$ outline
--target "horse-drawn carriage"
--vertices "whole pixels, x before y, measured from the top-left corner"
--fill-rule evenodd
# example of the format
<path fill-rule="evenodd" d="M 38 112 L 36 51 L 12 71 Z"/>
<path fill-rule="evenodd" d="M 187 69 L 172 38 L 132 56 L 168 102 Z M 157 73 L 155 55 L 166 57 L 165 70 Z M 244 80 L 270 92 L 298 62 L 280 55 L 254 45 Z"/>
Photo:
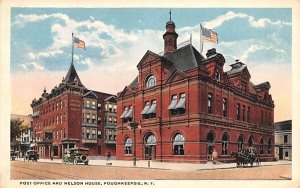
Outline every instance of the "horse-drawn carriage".
<path fill-rule="evenodd" d="M 248 147 L 250 148 L 244 148 L 239 152 L 233 152 L 231 153 L 231 157 L 236 158 L 236 160 L 237 168 L 238 168 L 242 166 L 248 166 L 248 164 L 250 164 L 251 168 L 256 161 L 257 166 L 258 165 L 260 164 L 260 160 L 256 153 L 256 149 L 252 147 Z"/>

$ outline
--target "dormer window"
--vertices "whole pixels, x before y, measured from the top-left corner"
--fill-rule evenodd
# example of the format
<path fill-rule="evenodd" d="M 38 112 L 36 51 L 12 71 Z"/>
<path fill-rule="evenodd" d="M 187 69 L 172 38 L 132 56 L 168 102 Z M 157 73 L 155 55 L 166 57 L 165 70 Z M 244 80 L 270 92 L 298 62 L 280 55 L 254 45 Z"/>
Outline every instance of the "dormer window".
<path fill-rule="evenodd" d="M 219 80 L 220 82 L 221 78 L 220 74 L 218 70 L 216 70 L 215 73 L 215 78 L 218 82 Z"/>
<path fill-rule="evenodd" d="M 246 93 L 246 85 L 244 84 L 242 84 L 241 89 L 242 93 Z"/>
<path fill-rule="evenodd" d="M 147 88 L 154 87 L 156 84 L 156 79 L 154 75 L 150 75 L 147 79 L 146 82 L 146 86 Z"/>

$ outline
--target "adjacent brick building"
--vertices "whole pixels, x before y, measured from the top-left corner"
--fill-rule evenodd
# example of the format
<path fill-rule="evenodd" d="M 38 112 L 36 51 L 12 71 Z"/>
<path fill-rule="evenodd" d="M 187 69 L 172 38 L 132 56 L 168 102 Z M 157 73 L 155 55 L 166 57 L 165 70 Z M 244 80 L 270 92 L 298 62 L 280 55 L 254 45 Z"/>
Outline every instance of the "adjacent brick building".
<path fill-rule="evenodd" d="M 224 72 L 223 66 L 226 62 L 222 54 L 216 52 L 216 49 L 209 49 L 204 58 L 190 43 L 177 49 L 177 39 L 178 35 L 175 30 L 175 24 L 171 19 L 166 24 L 166 31 L 163 36 L 164 44 L 164 53 L 160 55 L 148 50 L 138 64 L 137 68 L 139 73 L 137 77 L 117 95 L 117 149 L 116 153 L 117 159 L 132 160 L 134 151 L 134 129 L 129 129 L 128 121 L 137 123 L 136 136 L 136 153 L 137 159 L 150 159 L 160 161 L 206 162 L 211 159 L 212 150 L 216 149 L 219 155 L 219 160 L 224 162 L 232 160 L 230 153 L 238 151 L 245 147 L 251 146 L 255 147 L 262 160 L 274 160 L 274 103 L 269 93 L 270 83 L 266 82 L 256 85 L 250 81 L 251 76 L 246 65 L 238 60 L 231 65 L 231 70 Z"/>
<path fill-rule="evenodd" d="M 85 87 L 81 82 L 72 62 L 66 76 L 58 86 L 55 86 L 48 94 L 44 88 L 41 98 L 33 100 L 31 106 L 33 110 L 33 134 L 36 139 L 35 148 L 39 153 L 42 158 L 49 158 L 52 156 L 55 158 L 61 158 L 65 152 L 66 149 L 76 147 L 85 147 L 90 149 L 89 155 L 94 156 L 98 156 L 105 155 L 109 150 L 113 155 L 115 152 L 115 143 L 106 143 L 104 135 L 106 125 L 104 121 L 106 112 L 105 108 L 106 100 L 116 97 L 110 94 L 90 90 Z M 111 113 L 117 113 L 115 111 Z"/>

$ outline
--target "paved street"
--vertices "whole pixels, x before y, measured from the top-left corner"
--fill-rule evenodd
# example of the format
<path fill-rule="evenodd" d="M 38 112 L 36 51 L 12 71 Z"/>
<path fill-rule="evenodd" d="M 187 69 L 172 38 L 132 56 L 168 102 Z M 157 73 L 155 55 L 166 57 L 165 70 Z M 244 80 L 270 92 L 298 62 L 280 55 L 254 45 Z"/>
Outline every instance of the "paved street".
<path fill-rule="evenodd" d="M 47 159 L 42 159 L 37 162 L 25 162 L 18 158 L 16 161 L 11 161 L 11 179 L 22 179 L 35 180 L 50 179 L 54 180 L 59 179 L 72 179 L 76 180 L 81 179 L 115 179 L 119 180 L 126 179 L 134 179 L 139 180 L 143 179 L 154 180 L 169 179 L 167 180 L 187 179 L 191 180 L 202 179 L 291 179 L 291 161 L 286 161 L 263 163 L 260 167 L 246 168 L 235 168 L 235 164 L 220 164 L 214 165 L 210 163 L 206 164 L 173 163 L 151 162 L 150 167 L 148 167 L 148 161 L 137 161 L 137 167 L 132 167 L 132 161 L 120 161 L 116 160 L 110 161 L 112 165 L 106 165 L 106 160 L 91 160 L 88 166 L 84 165 L 62 164 L 60 159 L 51 161 Z"/>

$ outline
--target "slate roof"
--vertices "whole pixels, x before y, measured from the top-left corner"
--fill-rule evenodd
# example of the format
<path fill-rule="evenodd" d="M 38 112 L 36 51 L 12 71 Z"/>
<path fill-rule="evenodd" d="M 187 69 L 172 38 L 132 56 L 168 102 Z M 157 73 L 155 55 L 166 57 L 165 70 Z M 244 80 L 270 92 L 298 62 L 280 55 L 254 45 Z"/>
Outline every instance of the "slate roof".
<path fill-rule="evenodd" d="M 130 87 L 132 89 L 136 88 L 138 84 L 138 76 L 127 86 Z"/>
<path fill-rule="evenodd" d="M 105 97 L 104 101 L 109 101 L 110 102 L 117 103 L 116 96 L 110 96 L 106 98 Z"/>
<path fill-rule="evenodd" d="M 205 59 L 191 44 L 188 44 L 188 45 L 181 47 L 183 48 L 178 49 L 173 53 L 169 53 L 164 55 L 165 58 L 173 63 L 169 71 L 169 75 L 168 76 L 172 75 L 176 70 L 185 71 L 196 68 L 202 68 L 204 67 L 201 61 Z"/>
<path fill-rule="evenodd" d="M 275 131 L 288 131 L 292 130 L 292 120 L 286 120 L 288 121 L 284 121 L 275 123 Z"/>
<path fill-rule="evenodd" d="M 76 78 L 78 82 L 78 86 L 84 87 L 85 89 L 85 87 L 81 82 L 79 77 L 74 66 L 73 62 L 72 62 L 65 78 L 65 82 L 70 84 L 74 84 L 75 82 L 75 78 Z"/>

